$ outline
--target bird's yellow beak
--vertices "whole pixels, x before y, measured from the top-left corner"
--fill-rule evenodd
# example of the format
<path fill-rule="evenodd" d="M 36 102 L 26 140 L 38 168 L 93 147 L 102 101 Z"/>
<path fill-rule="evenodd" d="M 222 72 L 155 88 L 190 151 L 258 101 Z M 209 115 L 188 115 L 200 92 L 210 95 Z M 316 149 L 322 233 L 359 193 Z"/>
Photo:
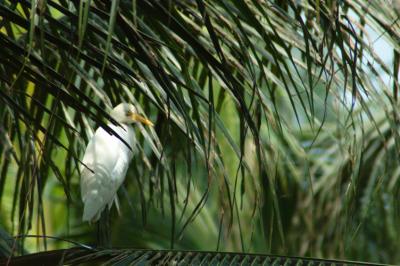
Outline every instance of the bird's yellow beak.
<path fill-rule="evenodd" d="M 149 126 L 153 126 L 153 123 L 149 120 L 142 116 L 138 114 L 132 114 L 131 117 L 132 120 L 136 122 L 139 122 L 145 125 Z"/>

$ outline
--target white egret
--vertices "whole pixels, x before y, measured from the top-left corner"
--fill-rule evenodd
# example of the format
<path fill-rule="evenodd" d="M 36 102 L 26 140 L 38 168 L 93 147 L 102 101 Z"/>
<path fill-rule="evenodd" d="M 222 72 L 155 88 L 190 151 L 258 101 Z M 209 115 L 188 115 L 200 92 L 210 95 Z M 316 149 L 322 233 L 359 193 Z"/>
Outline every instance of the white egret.
<path fill-rule="evenodd" d="M 114 201 L 119 213 L 119 207 L 117 195 L 117 191 L 124 181 L 129 164 L 133 156 L 133 152 L 135 148 L 135 135 L 134 130 L 131 124 L 138 122 L 147 125 L 152 126 L 152 122 L 138 114 L 136 108 L 131 104 L 121 103 L 111 111 L 110 116 L 120 124 L 119 126 L 110 123 L 107 125 L 115 131 L 131 148 L 130 150 L 126 144 L 114 135 L 110 134 L 100 127 L 95 132 L 88 144 L 82 162 L 85 164 L 81 166 L 81 194 L 84 205 L 83 221 L 95 222 L 99 220 L 102 212 L 106 207 L 111 208 Z"/>

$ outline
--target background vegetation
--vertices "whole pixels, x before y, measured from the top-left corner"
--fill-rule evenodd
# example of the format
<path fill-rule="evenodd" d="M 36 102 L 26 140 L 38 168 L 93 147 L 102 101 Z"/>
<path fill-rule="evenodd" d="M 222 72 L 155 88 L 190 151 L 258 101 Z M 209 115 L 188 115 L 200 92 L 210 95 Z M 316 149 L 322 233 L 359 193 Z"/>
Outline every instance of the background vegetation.
<path fill-rule="evenodd" d="M 131 101 L 156 124 L 152 129 L 138 127 L 138 152 L 132 163 L 120 195 L 123 215 L 119 218 L 114 209 L 110 212 L 112 247 L 239 251 L 391 263 L 400 263 L 399 158 L 400 154 L 398 84 L 400 40 L 398 16 L 399 1 L 330 0 L 304 1 L 223 0 L 219 1 L 93 0 L 58 0 L 1 1 L 0 8 L 0 255 L 7 256 L 74 246 L 66 240 L 96 246 L 97 228 L 81 222 L 82 206 L 79 191 L 79 164 L 87 142 L 96 127 L 101 126 L 108 130 L 109 110 L 121 101 Z"/>

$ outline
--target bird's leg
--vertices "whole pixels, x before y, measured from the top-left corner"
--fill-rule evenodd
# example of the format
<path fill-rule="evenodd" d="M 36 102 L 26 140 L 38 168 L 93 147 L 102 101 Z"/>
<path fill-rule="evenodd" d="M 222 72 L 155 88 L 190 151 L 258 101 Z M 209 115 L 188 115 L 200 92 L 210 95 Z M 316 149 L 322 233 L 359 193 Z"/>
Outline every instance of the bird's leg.
<path fill-rule="evenodd" d="M 105 208 L 103 212 L 102 211 L 101 216 L 97 224 L 97 245 L 98 247 L 107 248 L 111 248 L 111 230 L 109 214 L 109 209 Z"/>

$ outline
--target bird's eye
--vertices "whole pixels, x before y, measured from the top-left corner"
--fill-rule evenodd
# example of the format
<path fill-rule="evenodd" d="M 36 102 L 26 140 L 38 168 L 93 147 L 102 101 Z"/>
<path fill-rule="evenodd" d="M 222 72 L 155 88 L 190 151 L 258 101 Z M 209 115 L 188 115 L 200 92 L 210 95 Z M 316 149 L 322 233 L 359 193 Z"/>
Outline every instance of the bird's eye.
<path fill-rule="evenodd" d="M 126 112 L 126 116 L 130 116 L 134 113 L 133 112 L 129 110 L 129 111 Z"/>

